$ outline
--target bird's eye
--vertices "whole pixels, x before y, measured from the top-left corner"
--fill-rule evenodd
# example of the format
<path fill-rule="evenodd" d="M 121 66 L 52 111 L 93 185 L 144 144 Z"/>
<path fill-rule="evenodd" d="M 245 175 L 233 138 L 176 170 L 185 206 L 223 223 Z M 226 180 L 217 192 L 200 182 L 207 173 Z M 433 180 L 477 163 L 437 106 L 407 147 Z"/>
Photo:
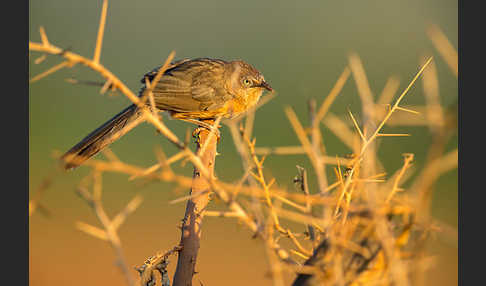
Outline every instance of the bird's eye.
<path fill-rule="evenodd" d="M 244 86 L 248 87 L 251 86 L 252 82 L 250 79 L 246 78 L 243 80 L 243 82 Z"/>

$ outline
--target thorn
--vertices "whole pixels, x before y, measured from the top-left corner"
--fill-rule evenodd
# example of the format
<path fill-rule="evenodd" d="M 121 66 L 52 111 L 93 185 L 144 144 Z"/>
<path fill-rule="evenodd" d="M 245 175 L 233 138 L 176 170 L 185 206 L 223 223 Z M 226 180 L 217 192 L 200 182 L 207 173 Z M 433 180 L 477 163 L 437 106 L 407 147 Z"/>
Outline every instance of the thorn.
<path fill-rule="evenodd" d="M 35 64 L 39 64 L 47 58 L 47 56 L 48 55 L 44 54 L 43 55 L 37 58 L 34 62 Z"/>
<path fill-rule="evenodd" d="M 250 171 L 250 173 L 256 180 L 260 181 L 260 177 L 257 176 L 254 172 Z"/>
<path fill-rule="evenodd" d="M 365 143 L 366 141 L 366 139 L 364 135 L 359 127 L 359 126 L 351 111 L 348 109 L 349 114 L 353 122 L 354 126 L 357 130 L 361 138 Z"/>
<path fill-rule="evenodd" d="M 267 188 L 270 189 L 270 188 L 276 181 L 275 177 L 274 179 L 273 177 L 269 183 L 268 182 Z"/>
<path fill-rule="evenodd" d="M 395 107 L 397 108 L 395 109 L 400 110 L 414 114 L 420 114 L 419 112 L 409 109 L 398 106 Z"/>
<path fill-rule="evenodd" d="M 112 87 L 112 79 L 111 81 L 110 79 L 106 81 L 100 90 L 100 94 L 104 94 L 108 89 Z"/>
<path fill-rule="evenodd" d="M 50 45 L 44 28 L 43 26 L 40 26 L 40 34 L 43 45 L 47 46 Z"/>
<path fill-rule="evenodd" d="M 261 166 L 262 166 L 267 156 L 266 154 L 262 156 L 262 158 L 259 163 L 260 165 Z"/>

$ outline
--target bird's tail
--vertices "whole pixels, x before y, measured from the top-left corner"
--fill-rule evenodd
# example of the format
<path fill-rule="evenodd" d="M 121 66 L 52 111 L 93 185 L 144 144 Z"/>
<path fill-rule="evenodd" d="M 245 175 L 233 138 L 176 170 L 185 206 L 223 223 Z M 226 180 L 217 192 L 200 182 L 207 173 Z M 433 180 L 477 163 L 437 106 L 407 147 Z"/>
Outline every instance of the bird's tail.
<path fill-rule="evenodd" d="M 66 169 L 72 169 L 77 167 L 100 151 L 104 148 L 118 139 L 132 129 L 137 124 L 129 124 L 132 123 L 136 123 L 141 116 L 139 110 L 135 105 L 131 105 L 116 115 L 111 119 L 92 132 L 74 146 L 61 157 L 63 167 Z"/>

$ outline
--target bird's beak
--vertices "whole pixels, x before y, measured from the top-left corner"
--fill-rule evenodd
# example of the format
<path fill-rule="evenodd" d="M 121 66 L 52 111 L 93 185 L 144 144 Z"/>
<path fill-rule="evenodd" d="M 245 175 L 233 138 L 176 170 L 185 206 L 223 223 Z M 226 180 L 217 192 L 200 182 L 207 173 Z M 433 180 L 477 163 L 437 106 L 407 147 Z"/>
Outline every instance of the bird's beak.
<path fill-rule="evenodd" d="M 264 81 L 258 86 L 264 88 L 271 92 L 273 92 L 273 91 L 272 87 L 266 82 Z"/>

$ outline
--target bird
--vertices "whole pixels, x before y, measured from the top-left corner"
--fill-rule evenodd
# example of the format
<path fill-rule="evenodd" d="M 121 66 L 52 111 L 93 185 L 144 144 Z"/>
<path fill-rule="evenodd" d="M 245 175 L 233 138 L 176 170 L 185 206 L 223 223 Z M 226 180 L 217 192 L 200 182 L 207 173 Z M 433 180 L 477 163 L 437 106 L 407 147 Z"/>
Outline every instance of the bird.
<path fill-rule="evenodd" d="M 256 104 L 265 90 L 273 93 L 273 89 L 256 68 L 242 60 L 225 61 L 221 59 L 201 58 L 176 60 L 170 64 L 152 90 L 155 108 L 159 111 L 167 111 L 171 118 L 190 122 L 206 128 L 212 127 L 201 120 L 215 119 L 219 117 L 231 119 L 243 113 Z M 142 111 L 137 105 L 132 104 L 117 114 L 112 118 L 90 133 L 60 157 L 64 169 L 71 170 L 79 166 L 128 132 L 132 128 L 127 128 L 130 123 L 142 116 Z M 141 80 L 142 86 L 137 96 L 142 97 L 147 89 L 146 80 L 152 81 L 161 67 L 159 66 L 144 75 Z"/>

